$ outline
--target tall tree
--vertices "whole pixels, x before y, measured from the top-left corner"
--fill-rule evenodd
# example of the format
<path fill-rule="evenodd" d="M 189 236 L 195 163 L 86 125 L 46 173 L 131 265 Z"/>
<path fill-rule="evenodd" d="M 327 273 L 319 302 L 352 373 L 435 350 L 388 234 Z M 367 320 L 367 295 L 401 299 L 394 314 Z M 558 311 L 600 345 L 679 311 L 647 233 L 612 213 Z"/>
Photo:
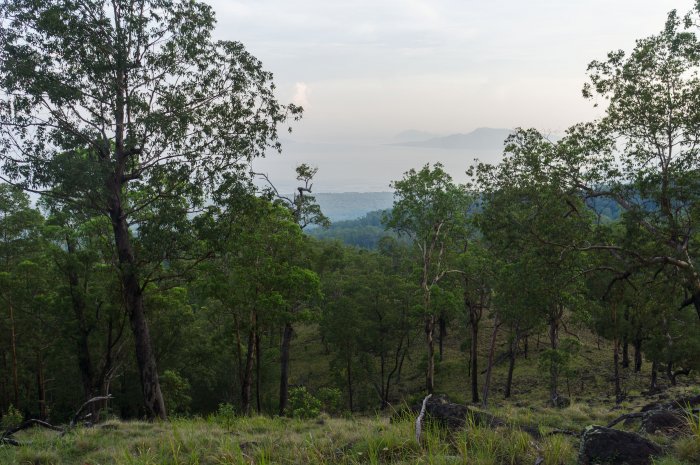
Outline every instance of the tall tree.
<path fill-rule="evenodd" d="M 419 171 L 412 169 L 405 173 L 403 179 L 393 182 L 395 200 L 392 210 L 386 219 L 386 225 L 401 235 L 409 237 L 417 251 L 421 293 L 423 298 L 424 321 L 427 350 L 426 389 L 428 393 L 433 393 L 435 364 L 434 357 L 434 333 L 436 316 L 431 305 L 431 291 L 450 270 L 447 261 L 448 246 L 454 234 L 465 227 L 465 217 L 471 201 L 464 188 L 453 183 L 450 175 L 446 173 L 440 163 L 435 163 L 432 168 L 427 164 Z"/>
<path fill-rule="evenodd" d="M 238 42 L 212 40 L 215 17 L 210 6 L 196 1 L 164 0 L 98 0 L 57 2 L 49 0 L 6 0 L 0 3 L 0 86 L 8 97 L 0 103 L 0 159 L 4 179 L 38 192 L 48 192 L 68 203 L 94 210 L 109 217 L 113 232 L 124 302 L 130 320 L 145 407 L 149 417 L 167 418 L 144 305 L 145 272 L 133 236 L 152 223 L 153 217 L 142 217 L 137 230 L 133 228 L 135 215 L 145 209 L 178 207 L 185 210 L 202 204 L 204 194 L 221 186 L 223 181 L 245 176 L 247 163 L 271 146 L 279 149 L 276 126 L 301 109 L 276 102 L 272 77 Z M 162 230 L 177 230 L 162 217 L 158 226 Z"/>
<path fill-rule="evenodd" d="M 590 81 L 583 89 L 584 96 L 601 100 L 607 105 L 605 115 L 598 121 L 573 127 L 561 145 L 562 152 L 557 164 L 567 176 L 567 185 L 591 199 L 603 199 L 614 204 L 638 230 L 643 243 L 654 245 L 648 248 L 640 248 L 617 242 L 582 242 L 576 245 L 582 249 L 622 255 L 627 263 L 619 269 L 619 276 L 625 276 L 644 268 L 677 270 L 685 287 L 686 298 L 682 305 L 694 305 L 700 318 L 700 275 L 697 266 L 700 193 L 697 188 L 700 177 L 700 61 L 697 32 L 700 9 L 700 5 L 683 19 L 674 10 L 669 14 L 664 29 L 658 34 L 638 40 L 634 49 L 628 54 L 620 50 L 609 53 L 605 60 L 591 62 L 588 68 Z"/>

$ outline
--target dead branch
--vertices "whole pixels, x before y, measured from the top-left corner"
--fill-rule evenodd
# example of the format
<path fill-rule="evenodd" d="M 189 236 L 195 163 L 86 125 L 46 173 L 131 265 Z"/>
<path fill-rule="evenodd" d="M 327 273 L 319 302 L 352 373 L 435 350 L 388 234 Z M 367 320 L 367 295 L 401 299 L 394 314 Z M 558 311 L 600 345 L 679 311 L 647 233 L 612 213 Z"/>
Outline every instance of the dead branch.
<path fill-rule="evenodd" d="M 420 444 L 420 437 L 422 428 L 422 424 L 425 413 L 428 400 L 432 397 L 432 394 L 428 394 L 424 399 L 422 403 L 422 407 L 418 416 L 415 423 L 415 433 L 416 441 Z"/>
<path fill-rule="evenodd" d="M 607 428 L 611 428 L 622 421 L 629 419 L 632 419 L 639 418 L 643 417 L 645 413 L 644 412 L 641 412 L 637 413 L 630 413 L 622 415 L 617 418 L 611 422 L 607 425 L 606 426 Z"/>
<path fill-rule="evenodd" d="M 30 419 L 25 421 L 18 426 L 12 427 L 3 432 L 0 436 L 0 445 L 5 445 L 20 446 L 22 443 L 12 437 L 16 433 L 34 426 L 38 426 L 58 432 L 62 436 L 75 427 L 82 413 L 86 407 L 95 402 L 112 399 L 112 395 L 94 397 L 90 399 L 81 406 L 73 417 L 67 428 L 62 428 L 51 424 L 42 420 L 36 419 Z"/>
<path fill-rule="evenodd" d="M 109 394 L 105 396 L 100 396 L 94 397 L 85 402 L 78 410 L 72 419 L 69 425 L 70 428 L 73 428 L 77 423 L 80 418 L 81 413 L 85 410 L 86 407 L 95 402 L 97 402 L 111 399 L 113 397 Z"/>

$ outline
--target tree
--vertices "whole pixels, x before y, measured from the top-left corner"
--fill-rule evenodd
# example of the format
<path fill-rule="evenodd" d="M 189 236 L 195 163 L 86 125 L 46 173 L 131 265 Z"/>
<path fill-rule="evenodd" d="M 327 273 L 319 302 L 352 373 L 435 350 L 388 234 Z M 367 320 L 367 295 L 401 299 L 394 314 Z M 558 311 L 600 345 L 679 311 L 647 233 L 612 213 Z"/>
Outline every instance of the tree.
<path fill-rule="evenodd" d="M 310 318 L 312 309 L 320 298 L 320 284 L 318 275 L 305 266 L 304 257 L 307 244 L 300 228 L 287 208 L 264 199 L 250 196 L 248 207 L 234 208 L 232 217 L 225 212 L 216 219 L 213 248 L 220 253 L 210 265 L 206 279 L 211 288 L 210 294 L 218 299 L 226 310 L 233 314 L 237 346 L 242 408 L 247 414 L 251 411 L 254 367 L 260 368 L 261 345 L 260 341 L 265 330 L 275 333 L 274 329 L 282 327 L 282 340 L 280 344 L 280 414 L 284 413 L 288 396 L 289 360 L 293 323 Z M 247 331 L 247 347 L 243 358 L 241 330 Z"/>
<path fill-rule="evenodd" d="M 700 70 L 699 41 L 695 33 L 700 9 L 700 4 L 682 20 L 674 10 L 668 16 L 664 30 L 658 34 L 639 40 L 630 55 L 622 51 L 610 52 L 605 60 L 591 62 L 588 68 L 590 81 L 583 89 L 584 96 L 591 98 L 598 96 L 607 104 L 605 116 L 597 122 L 573 126 L 561 146 L 562 150 L 559 165 L 568 177 L 565 183 L 590 199 L 607 199 L 623 211 L 628 221 L 636 225 L 643 243 L 654 244 L 650 248 L 642 249 L 617 242 L 579 243 L 578 248 L 620 255 L 626 261 L 617 274 L 620 278 L 644 269 L 658 270 L 672 268 L 677 270 L 685 288 L 686 298 L 682 305 L 694 305 L 700 318 L 700 275 L 694 261 L 698 253 L 698 235 L 700 195 L 697 186 L 700 181 Z"/>
<path fill-rule="evenodd" d="M 268 147 L 280 148 L 276 128 L 290 116 L 299 116 L 300 108 L 278 104 L 271 75 L 240 43 L 211 40 L 215 19 L 211 6 L 194 1 L 164 0 L 102 0 L 55 2 L 48 0 L 5 0 L 0 5 L 0 86 L 8 97 L 0 103 L 0 159 L 4 178 L 27 189 L 58 197 L 61 201 L 108 216 L 111 222 L 124 301 L 132 330 L 145 406 L 149 417 L 166 417 L 144 304 L 144 290 L 149 281 L 133 239 L 154 219 L 147 216 L 136 226 L 134 216 L 146 209 L 187 211 L 200 206 L 207 195 L 246 175 L 246 166 L 253 157 L 262 156 Z M 163 218 L 160 230 L 177 230 Z"/>
<path fill-rule="evenodd" d="M 567 248 L 569 244 L 579 243 L 589 236 L 592 218 L 578 195 L 566 191 L 556 164 L 558 145 L 549 141 L 535 130 L 518 130 L 508 139 L 503 161 L 497 166 L 481 164 L 470 170 L 482 192 L 485 205 L 479 219 L 480 227 L 486 240 L 493 245 L 502 267 L 496 287 L 499 321 L 508 320 L 514 324 L 531 325 L 536 318 L 545 321 L 549 327 L 550 349 L 547 353 L 550 378 L 550 402 L 556 406 L 559 402 L 558 383 L 561 355 L 559 348 L 559 333 L 565 310 L 574 310 L 581 306 L 583 280 L 588 264 L 584 253 L 576 249 Z"/>
<path fill-rule="evenodd" d="M 422 294 L 425 330 L 428 358 L 426 374 L 426 390 L 431 394 L 434 389 L 434 339 L 435 315 L 431 306 L 431 291 L 450 269 L 446 261 L 448 246 L 453 234 L 464 227 L 466 214 L 470 201 L 466 191 L 452 182 L 451 176 L 444 171 L 441 163 L 436 163 L 432 169 L 428 163 L 419 171 L 412 169 L 405 173 L 403 179 L 392 183 L 395 199 L 392 211 L 385 220 L 387 227 L 393 229 L 400 235 L 408 236 L 417 250 L 419 263 L 420 287 Z"/>

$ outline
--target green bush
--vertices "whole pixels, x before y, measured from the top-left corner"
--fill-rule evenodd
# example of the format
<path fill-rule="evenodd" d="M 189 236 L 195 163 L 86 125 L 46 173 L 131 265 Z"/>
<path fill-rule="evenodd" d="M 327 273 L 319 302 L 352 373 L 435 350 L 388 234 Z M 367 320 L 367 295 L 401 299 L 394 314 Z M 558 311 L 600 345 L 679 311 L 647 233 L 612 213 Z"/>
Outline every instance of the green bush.
<path fill-rule="evenodd" d="M 0 427 L 4 430 L 6 430 L 19 425 L 23 420 L 23 414 L 10 403 L 8 410 L 2 417 L 0 423 Z"/>
<path fill-rule="evenodd" d="M 191 387 L 188 381 L 177 372 L 172 370 L 166 370 L 160 378 L 160 382 L 166 406 L 169 412 L 176 414 L 188 414 L 192 399 L 189 394 Z"/>
<path fill-rule="evenodd" d="M 292 388 L 290 391 L 287 410 L 287 414 L 295 418 L 310 419 L 316 418 L 319 416 L 322 406 L 321 401 L 308 392 L 304 386 Z"/>
<path fill-rule="evenodd" d="M 221 403 L 218 407 L 217 413 L 215 418 L 217 423 L 221 424 L 225 427 L 227 431 L 231 431 L 236 417 L 235 412 L 234 406 L 229 403 Z"/>
<path fill-rule="evenodd" d="M 343 401 L 343 395 L 341 390 L 337 388 L 322 388 L 318 390 L 317 396 L 322 406 L 322 410 L 330 414 L 340 414 L 342 411 L 344 406 Z"/>

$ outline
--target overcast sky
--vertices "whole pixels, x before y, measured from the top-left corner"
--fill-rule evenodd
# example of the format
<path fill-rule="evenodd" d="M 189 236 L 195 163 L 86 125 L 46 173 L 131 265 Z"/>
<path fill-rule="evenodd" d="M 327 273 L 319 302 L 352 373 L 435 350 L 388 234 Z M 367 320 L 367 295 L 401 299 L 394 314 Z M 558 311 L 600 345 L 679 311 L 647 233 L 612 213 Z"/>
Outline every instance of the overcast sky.
<path fill-rule="evenodd" d="M 684 14 L 694 3 L 690 0 L 432 0 L 212 0 L 218 19 L 217 37 L 240 41 L 274 73 L 281 100 L 300 103 L 306 108 L 304 119 L 295 126 L 295 138 L 305 140 L 331 140 L 390 136 L 407 128 L 443 133 L 466 132 L 480 126 L 501 127 L 532 126 L 551 131 L 560 131 L 573 123 L 595 116 L 592 105 L 580 96 L 587 64 L 614 49 L 630 50 L 636 39 L 661 31 L 667 12 L 675 8 Z"/>
<path fill-rule="evenodd" d="M 282 190 L 294 190 L 294 166 L 304 161 L 318 167 L 317 192 L 388 190 L 390 181 L 399 179 L 405 170 L 440 160 L 459 182 L 465 179 L 464 170 L 480 154 L 391 148 L 381 144 L 408 128 L 440 134 L 465 133 L 479 127 L 509 128 L 533 126 L 546 133 L 561 133 L 572 124 L 592 119 L 601 111 L 580 96 L 589 61 L 604 58 L 610 50 L 632 50 L 635 40 L 662 31 L 667 13 L 675 7 L 682 15 L 692 8 L 693 0 L 310 0 L 210 0 L 218 16 L 217 38 L 240 41 L 274 74 L 280 101 L 301 104 L 306 109 L 302 121 L 294 123 L 293 142 L 284 144 L 284 154 L 256 161 L 255 169 L 266 172 Z"/>

